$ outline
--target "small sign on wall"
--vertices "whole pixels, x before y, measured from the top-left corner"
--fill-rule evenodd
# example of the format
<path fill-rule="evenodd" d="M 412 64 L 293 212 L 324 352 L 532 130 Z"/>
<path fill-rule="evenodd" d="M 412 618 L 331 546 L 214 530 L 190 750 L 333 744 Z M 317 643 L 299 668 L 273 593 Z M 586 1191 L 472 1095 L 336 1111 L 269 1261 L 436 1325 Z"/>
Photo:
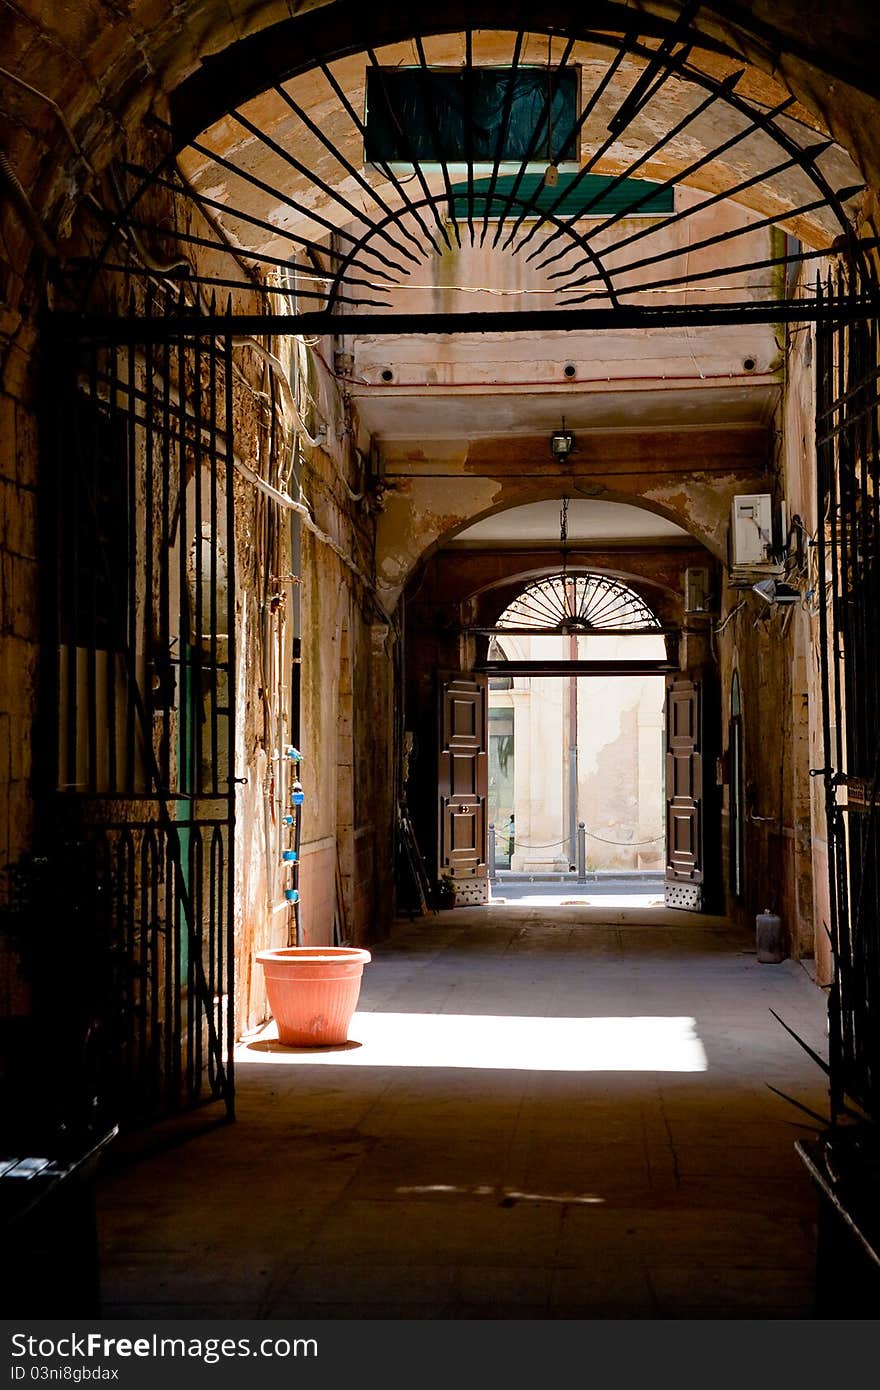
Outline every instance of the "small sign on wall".
<path fill-rule="evenodd" d="M 872 782 L 867 779 L 851 776 L 847 776 L 844 781 L 847 795 L 847 799 L 843 808 L 855 812 L 870 812 L 877 801 L 877 793 Z"/>

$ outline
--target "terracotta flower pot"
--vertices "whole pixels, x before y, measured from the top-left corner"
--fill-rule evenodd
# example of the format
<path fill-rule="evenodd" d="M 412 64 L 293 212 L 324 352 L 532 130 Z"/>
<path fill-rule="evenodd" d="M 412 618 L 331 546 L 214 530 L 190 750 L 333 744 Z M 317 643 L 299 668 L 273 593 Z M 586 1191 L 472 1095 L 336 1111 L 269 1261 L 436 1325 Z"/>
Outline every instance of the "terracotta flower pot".
<path fill-rule="evenodd" d="M 359 997 L 364 964 L 371 960 L 370 952 L 361 948 L 312 946 L 298 946 L 258 952 L 256 958 L 263 968 L 269 1004 L 277 1025 L 280 1043 L 292 1046 L 324 1046 L 343 1043 L 347 1040 L 349 1025 Z"/>

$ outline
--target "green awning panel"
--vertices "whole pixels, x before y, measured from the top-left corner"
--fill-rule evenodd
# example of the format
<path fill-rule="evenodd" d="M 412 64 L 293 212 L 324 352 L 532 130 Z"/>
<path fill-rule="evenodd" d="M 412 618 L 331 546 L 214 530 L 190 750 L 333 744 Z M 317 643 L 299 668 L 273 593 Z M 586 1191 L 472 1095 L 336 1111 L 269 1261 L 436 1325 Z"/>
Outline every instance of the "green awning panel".
<path fill-rule="evenodd" d="M 552 215 L 565 219 L 587 216 L 596 218 L 634 211 L 634 215 L 656 215 L 673 211 L 674 188 L 636 179 L 625 179 L 619 182 L 610 176 L 586 175 L 575 184 L 576 174 L 560 173 L 556 186 L 544 186 L 543 174 L 525 174 L 519 182 L 513 207 L 507 214 L 515 219 L 536 198 L 532 216 L 546 215 L 561 197 L 561 201 Z M 499 217 L 517 181 L 516 176 L 498 176 L 489 207 L 489 217 Z M 482 219 L 485 215 L 488 197 L 492 182 L 491 178 L 479 178 L 473 182 L 473 217 Z M 454 218 L 465 222 L 468 217 L 468 182 L 457 182 L 452 186 Z"/>

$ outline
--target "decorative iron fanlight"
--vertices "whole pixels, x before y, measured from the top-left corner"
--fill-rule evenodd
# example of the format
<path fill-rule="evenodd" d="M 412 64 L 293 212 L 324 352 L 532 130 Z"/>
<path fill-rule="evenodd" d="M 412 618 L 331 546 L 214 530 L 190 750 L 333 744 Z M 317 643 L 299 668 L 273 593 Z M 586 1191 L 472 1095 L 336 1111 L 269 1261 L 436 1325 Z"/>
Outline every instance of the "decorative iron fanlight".
<path fill-rule="evenodd" d="M 640 630 L 660 628 L 657 617 L 637 593 L 618 580 L 592 572 L 573 574 L 562 572 L 531 583 L 502 613 L 496 624 L 498 629 L 532 629 L 546 633 L 573 634 L 625 629 Z"/>

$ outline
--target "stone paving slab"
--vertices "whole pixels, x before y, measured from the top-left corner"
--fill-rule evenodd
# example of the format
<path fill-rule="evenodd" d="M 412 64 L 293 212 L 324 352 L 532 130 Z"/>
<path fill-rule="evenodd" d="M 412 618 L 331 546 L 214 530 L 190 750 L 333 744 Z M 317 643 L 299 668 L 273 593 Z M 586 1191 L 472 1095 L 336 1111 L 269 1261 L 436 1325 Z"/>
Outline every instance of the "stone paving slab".
<path fill-rule="evenodd" d="M 98 1193 L 105 1312 L 118 1317 L 811 1318 L 816 1200 L 793 1148 L 804 1118 L 769 1085 L 824 1113 L 823 1074 L 770 1014 L 773 1008 L 821 1053 L 825 1046 L 825 1001 L 803 964 L 758 965 L 750 938 L 720 919 L 642 909 L 631 913 L 497 904 L 488 909 L 460 909 L 405 923 L 374 949 L 347 1047 L 319 1050 L 281 1048 L 271 1025 L 237 1049 L 238 1120 L 104 1174 Z M 672 1057 L 660 1044 L 671 1039 L 688 1046 Z"/>

